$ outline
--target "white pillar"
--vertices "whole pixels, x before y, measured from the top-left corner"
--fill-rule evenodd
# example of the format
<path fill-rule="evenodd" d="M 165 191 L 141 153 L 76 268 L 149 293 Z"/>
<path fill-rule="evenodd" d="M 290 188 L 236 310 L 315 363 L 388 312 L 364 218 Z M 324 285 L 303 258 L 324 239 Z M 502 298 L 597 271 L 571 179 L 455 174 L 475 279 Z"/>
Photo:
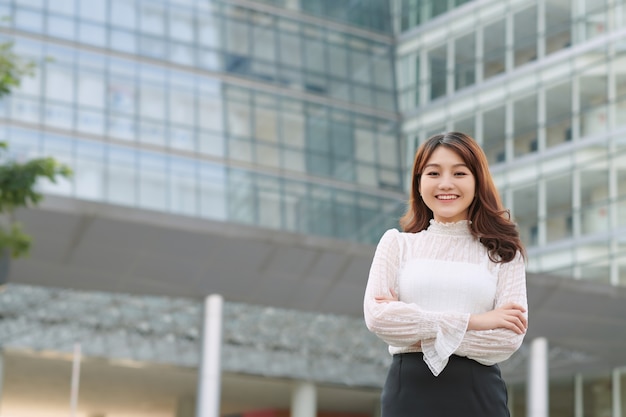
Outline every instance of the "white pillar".
<path fill-rule="evenodd" d="M 72 365 L 71 381 L 70 398 L 70 416 L 72 417 L 76 416 L 78 403 L 78 398 L 80 382 L 80 370 L 82 357 L 81 344 L 76 342 L 74 345 L 74 349 Z"/>
<path fill-rule="evenodd" d="M 201 355 L 198 376 L 198 387 L 196 413 L 196 417 L 219 417 L 220 408 L 221 356 L 222 332 L 222 315 L 223 299 L 221 295 L 213 294 L 205 298 L 204 307 L 204 318 L 203 325 Z"/>
<path fill-rule="evenodd" d="M 527 392 L 527 417 L 548 417 L 549 406 L 548 389 L 548 342 L 546 338 L 541 337 L 533 340 L 530 347 L 529 368 L 529 372 Z"/>
<path fill-rule="evenodd" d="M 316 386 L 311 382 L 306 382 L 302 381 L 296 383 L 293 389 L 291 401 L 291 417 L 316 417 L 317 409 Z"/>
<path fill-rule="evenodd" d="M 574 378 L 574 417 L 584 417 L 584 399 L 583 378 L 581 374 L 577 373 Z"/>
<path fill-rule="evenodd" d="M 537 46 L 536 44 L 537 52 L 537 58 L 540 59 L 545 58 L 546 46 L 546 0 L 538 0 L 537 5 Z"/>
<path fill-rule="evenodd" d="M 622 417 L 623 415 L 622 411 L 621 384 L 621 371 L 619 368 L 613 370 L 612 377 L 612 409 L 613 407 L 612 416 L 615 417 Z"/>

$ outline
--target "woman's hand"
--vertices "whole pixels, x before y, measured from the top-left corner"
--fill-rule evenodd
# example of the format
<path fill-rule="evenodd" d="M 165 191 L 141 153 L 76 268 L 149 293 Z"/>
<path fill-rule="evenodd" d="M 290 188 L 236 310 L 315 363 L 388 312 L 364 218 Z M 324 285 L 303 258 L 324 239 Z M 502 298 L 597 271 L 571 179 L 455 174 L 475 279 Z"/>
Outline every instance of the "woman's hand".
<path fill-rule="evenodd" d="M 514 303 L 509 303 L 500 307 L 485 313 L 479 314 L 471 314 L 468 326 L 468 330 L 490 330 L 502 328 L 511 330 L 518 334 L 523 334 L 526 332 L 528 323 L 524 314 L 526 311 L 521 305 Z"/>
<path fill-rule="evenodd" d="M 396 292 L 391 288 L 388 290 L 390 290 L 391 296 L 377 296 L 374 298 L 377 303 L 385 303 L 399 300 Z"/>

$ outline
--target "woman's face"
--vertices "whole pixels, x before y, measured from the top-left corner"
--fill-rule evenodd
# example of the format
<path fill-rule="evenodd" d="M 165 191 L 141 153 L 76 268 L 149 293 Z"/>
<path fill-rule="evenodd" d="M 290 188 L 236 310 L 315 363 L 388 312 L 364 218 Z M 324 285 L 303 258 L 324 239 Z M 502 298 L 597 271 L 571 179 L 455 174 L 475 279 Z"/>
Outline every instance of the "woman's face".
<path fill-rule="evenodd" d="M 435 220 L 439 222 L 455 222 L 468 219 L 468 209 L 475 196 L 475 177 L 458 154 L 444 146 L 438 146 L 433 152 L 426 164 L 420 178 L 420 184 L 419 191 L 424 202 L 433 212 Z"/>

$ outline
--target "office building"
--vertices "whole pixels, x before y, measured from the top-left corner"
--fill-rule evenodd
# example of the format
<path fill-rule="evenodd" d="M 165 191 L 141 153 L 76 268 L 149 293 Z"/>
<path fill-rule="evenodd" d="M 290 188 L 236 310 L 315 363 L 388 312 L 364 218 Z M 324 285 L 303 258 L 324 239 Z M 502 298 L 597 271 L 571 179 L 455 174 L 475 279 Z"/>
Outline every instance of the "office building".
<path fill-rule="evenodd" d="M 359 310 L 375 242 L 404 212 L 408 173 L 416 146 L 431 134 L 454 129 L 473 134 L 486 151 L 500 191 L 528 246 L 531 305 L 537 312 L 526 345 L 502 367 L 510 387 L 513 415 L 527 413 L 527 368 L 544 353 L 550 358 L 550 416 L 617 416 L 626 412 L 626 377 L 623 371 L 624 324 L 615 318 L 624 312 L 625 255 L 621 234 L 625 226 L 622 137 L 626 136 L 625 3 L 617 0 L 334 1 L 324 0 L 0 0 L 1 39 L 15 42 L 15 52 L 38 63 L 36 74 L 0 103 L 1 133 L 18 159 L 49 155 L 72 167 L 74 178 L 42 186 L 48 195 L 42 207 L 17 214 L 36 238 L 31 257 L 11 263 L 10 284 L 0 298 L 0 339 L 4 378 L 0 416 L 66 415 L 69 405 L 86 416 L 192 416 L 197 408 L 204 319 L 203 299 L 211 294 L 222 294 L 221 414 L 232 415 L 353 417 L 375 415 L 388 360 L 385 345 L 365 330 Z M 82 355 L 78 397 L 69 377 Z M 564 318 L 551 310 L 556 304 L 574 309 Z M 589 308 L 612 312 L 610 317 L 590 316 Z M 573 325 L 578 320 L 590 332 L 589 337 Z M 588 309 L 573 300 L 589 301 Z"/>

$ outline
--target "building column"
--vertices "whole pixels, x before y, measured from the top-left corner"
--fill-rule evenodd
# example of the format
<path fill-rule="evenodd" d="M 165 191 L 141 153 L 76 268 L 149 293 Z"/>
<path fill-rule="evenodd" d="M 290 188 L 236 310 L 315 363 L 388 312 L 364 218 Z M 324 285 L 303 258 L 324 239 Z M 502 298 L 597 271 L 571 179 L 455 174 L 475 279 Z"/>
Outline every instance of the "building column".
<path fill-rule="evenodd" d="M 622 401 L 621 378 L 622 373 L 620 368 L 618 368 L 613 370 L 612 375 L 612 417 L 623 417 L 622 408 Z"/>
<path fill-rule="evenodd" d="M 584 417 L 584 401 L 583 378 L 581 374 L 577 373 L 574 378 L 574 417 Z"/>
<path fill-rule="evenodd" d="M 204 305 L 204 316 L 202 334 L 202 340 L 201 353 L 198 376 L 198 389 L 197 396 L 196 417 L 219 417 L 220 413 L 220 405 L 221 361 L 222 327 L 222 319 L 223 299 L 221 295 L 213 294 L 205 298 Z"/>
<path fill-rule="evenodd" d="M 514 69 L 515 65 L 515 54 L 514 23 L 514 18 L 509 6 L 506 11 L 505 22 L 505 72 L 510 73 Z"/>
<path fill-rule="evenodd" d="M 317 393 L 314 383 L 306 381 L 296 382 L 293 388 L 291 402 L 291 417 L 316 417 L 317 411 Z"/>
<path fill-rule="evenodd" d="M 545 57 L 546 49 L 546 7 L 545 0 L 538 0 L 537 5 L 537 42 L 536 46 L 537 50 L 537 59 L 540 60 Z"/>
<path fill-rule="evenodd" d="M 533 340 L 530 347 L 529 367 L 529 371 L 527 391 L 527 417 L 548 417 L 549 407 L 549 393 L 548 388 L 549 384 L 548 369 L 548 342 L 546 338 L 541 337 Z"/>

